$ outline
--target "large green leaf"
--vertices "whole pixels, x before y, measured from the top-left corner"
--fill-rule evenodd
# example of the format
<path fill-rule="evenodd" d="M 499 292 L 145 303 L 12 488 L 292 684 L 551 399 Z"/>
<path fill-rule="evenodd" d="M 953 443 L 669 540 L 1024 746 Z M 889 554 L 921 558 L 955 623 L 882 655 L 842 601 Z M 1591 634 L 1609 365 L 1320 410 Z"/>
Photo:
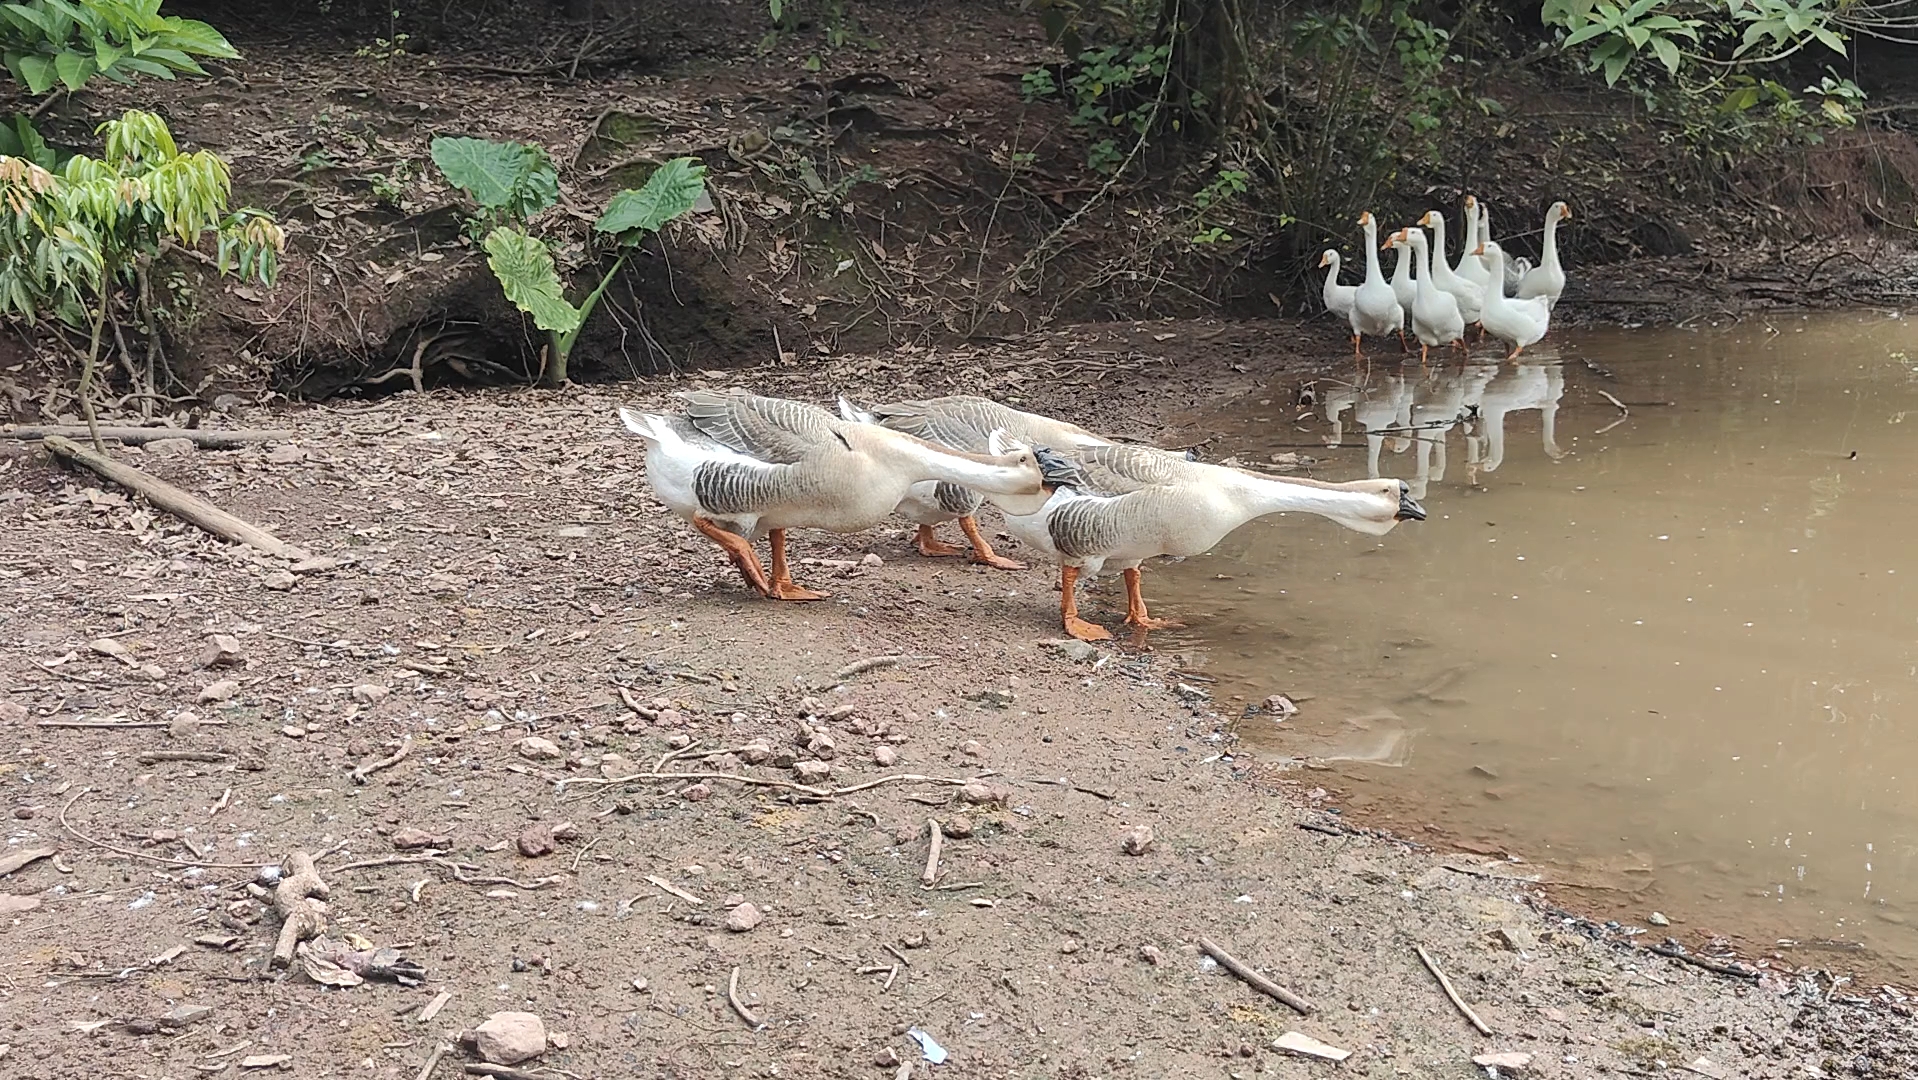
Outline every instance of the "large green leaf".
<path fill-rule="evenodd" d="M 500 282 L 509 301 L 531 316 L 540 329 L 563 335 L 575 329 L 581 321 L 581 312 L 565 299 L 550 251 L 543 242 L 516 229 L 502 227 L 492 231 L 484 240 L 489 265 Z"/>
<path fill-rule="evenodd" d="M 692 210 L 704 191 L 705 167 L 694 158 L 684 157 L 667 161 L 656 169 L 641 188 L 624 190 L 614 196 L 594 227 L 596 231 L 621 236 L 654 232 L 670 221 Z"/>
<path fill-rule="evenodd" d="M 543 149 L 519 143 L 458 137 L 438 137 L 431 144 L 431 157 L 448 179 L 470 195 L 486 209 L 506 212 L 522 220 L 558 202 L 557 171 Z"/>
<path fill-rule="evenodd" d="M 53 61 L 37 54 L 9 54 L 6 59 L 16 78 L 25 83 L 32 94 L 39 95 L 44 93 L 57 83 L 59 77 Z"/>

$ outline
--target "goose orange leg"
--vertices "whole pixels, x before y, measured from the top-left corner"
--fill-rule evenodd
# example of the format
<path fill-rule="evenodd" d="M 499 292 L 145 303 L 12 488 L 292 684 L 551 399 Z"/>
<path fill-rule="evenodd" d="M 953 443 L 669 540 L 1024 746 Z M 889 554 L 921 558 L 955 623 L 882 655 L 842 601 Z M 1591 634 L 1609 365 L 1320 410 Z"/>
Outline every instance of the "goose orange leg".
<path fill-rule="evenodd" d="M 1409 343 L 1402 327 L 1398 332 L 1398 336 L 1401 343 L 1401 354 L 1409 354 Z"/>
<path fill-rule="evenodd" d="M 972 546 L 973 550 L 970 561 L 1004 570 L 1022 570 L 1027 568 L 1027 564 L 1010 558 L 998 555 L 980 531 L 975 518 L 971 515 L 964 515 L 959 520 L 960 527 Z"/>
<path fill-rule="evenodd" d="M 827 599 L 831 594 L 827 592 L 810 590 L 796 585 L 791 578 L 786 555 L 786 530 L 773 528 L 769 533 L 772 555 L 773 580 L 768 595 L 775 599 L 793 601 L 809 601 Z"/>
<path fill-rule="evenodd" d="M 1184 623 L 1174 620 L 1150 618 L 1141 591 L 1141 574 L 1138 567 L 1121 571 L 1126 585 L 1128 609 L 1125 623 L 1142 631 L 1184 627 Z"/>
<path fill-rule="evenodd" d="M 962 549 L 945 543 L 938 538 L 933 526 L 922 524 L 918 528 L 915 540 L 917 549 L 922 556 L 929 557 L 956 556 L 964 553 Z"/>
<path fill-rule="evenodd" d="M 751 545 L 744 537 L 721 528 L 709 519 L 694 514 L 690 521 L 697 530 L 720 545 L 730 560 L 748 584 L 763 596 L 771 596 L 771 586 Z"/>
<path fill-rule="evenodd" d="M 1063 625 L 1068 634 L 1079 640 L 1091 642 L 1111 639 L 1112 635 L 1102 627 L 1079 618 L 1077 613 L 1076 596 L 1076 584 L 1079 573 L 1079 568 L 1067 565 L 1061 567 L 1061 611 Z"/>

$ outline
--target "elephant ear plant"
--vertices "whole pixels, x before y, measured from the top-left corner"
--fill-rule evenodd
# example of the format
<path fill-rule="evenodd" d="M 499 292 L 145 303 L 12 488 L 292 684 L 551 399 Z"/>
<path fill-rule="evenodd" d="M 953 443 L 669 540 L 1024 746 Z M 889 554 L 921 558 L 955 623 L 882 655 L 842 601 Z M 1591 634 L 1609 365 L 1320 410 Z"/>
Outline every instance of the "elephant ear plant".
<path fill-rule="evenodd" d="M 618 253 L 595 287 L 576 305 L 568 299 L 549 242 L 531 233 L 529 220 L 559 201 L 557 173 L 550 158 L 538 147 L 512 142 L 444 137 L 435 139 L 430 150 L 435 163 L 450 182 L 468 194 L 480 208 L 474 222 L 491 269 L 509 301 L 532 318 L 536 326 L 547 333 L 539 380 L 542 386 L 559 386 L 568 379 L 568 359 L 588 318 L 636 245 L 671 221 L 693 210 L 704 192 L 705 167 L 690 157 L 669 160 L 655 169 L 642 187 L 616 193 L 594 225 L 594 232 L 612 241 Z"/>

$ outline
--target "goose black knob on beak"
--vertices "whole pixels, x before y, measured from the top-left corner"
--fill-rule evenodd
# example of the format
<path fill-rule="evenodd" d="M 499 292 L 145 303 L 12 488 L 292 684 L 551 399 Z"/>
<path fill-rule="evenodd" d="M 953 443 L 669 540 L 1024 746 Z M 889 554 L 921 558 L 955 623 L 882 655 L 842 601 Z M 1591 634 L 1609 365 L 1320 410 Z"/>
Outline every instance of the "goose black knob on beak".
<path fill-rule="evenodd" d="M 1394 519 L 1400 521 L 1409 520 L 1422 521 L 1426 519 L 1426 512 L 1418 502 L 1411 497 L 1409 485 L 1404 481 L 1400 481 L 1400 490 L 1399 507 Z"/>

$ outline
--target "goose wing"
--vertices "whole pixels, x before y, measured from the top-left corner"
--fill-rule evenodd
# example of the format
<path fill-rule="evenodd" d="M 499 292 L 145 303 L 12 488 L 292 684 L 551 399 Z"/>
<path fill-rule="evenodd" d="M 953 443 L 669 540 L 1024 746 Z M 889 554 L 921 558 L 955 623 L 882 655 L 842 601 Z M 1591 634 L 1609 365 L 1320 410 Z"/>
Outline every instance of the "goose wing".
<path fill-rule="evenodd" d="M 1058 447 L 1100 443 L 1106 441 L 1076 425 L 1039 414 L 1018 410 L 987 398 L 968 395 L 955 395 L 932 399 L 900 402 L 876 406 L 871 411 L 884 426 L 952 448 L 977 453 L 986 451 L 989 434 L 995 429 L 1028 444 Z"/>
<path fill-rule="evenodd" d="M 1054 548 L 1065 557 L 1086 559 L 1105 557 L 1126 551 L 1135 554 L 1160 548 L 1169 514 L 1176 514 L 1183 501 L 1175 488 L 1164 485 L 1146 485 L 1121 494 L 1075 494 L 1061 499 L 1050 508 L 1045 524 Z"/>
<path fill-rule="evenodd" d="M 1133 444 L 1107 444 L 1076 448 L 1076 456 L 1091 492 L 1107 495 L 1125 494 L 1151 487 L 1175 485 L 1193 476 L 1192 463 L 1180 455 L 1150 447 Z"/>
<path fill-rule="evenodd" d="M 822 408 L 801 402 L 757 396 L 742 391 L 718 392 L 697 390 L 683 392 L 679 395 L 687 404 L 686 418 L 701 434 L 736 452 L 772 464 L 791 464 L 818 448 L 838 440 L 834 418 Z"/>

